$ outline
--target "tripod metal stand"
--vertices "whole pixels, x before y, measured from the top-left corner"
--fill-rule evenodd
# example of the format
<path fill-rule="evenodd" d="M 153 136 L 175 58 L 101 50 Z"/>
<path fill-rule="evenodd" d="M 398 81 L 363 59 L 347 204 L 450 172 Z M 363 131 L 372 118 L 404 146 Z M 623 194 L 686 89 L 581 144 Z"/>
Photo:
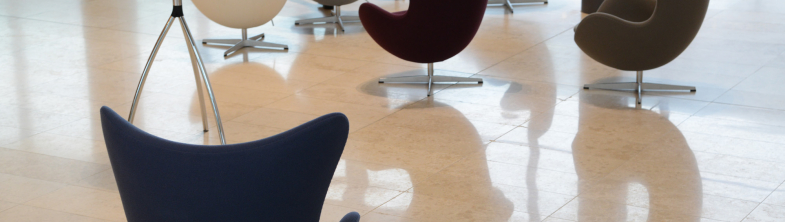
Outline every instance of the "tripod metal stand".
<path fill-rule="evenodd" d="M 194 72 L 198 95 L 201 108 L 201 113 L 204 133 L 208 131 L 208 123 L 202 88 L 202 84 L 200 79 L 203 79 L 211 102 L 216 121 L 216 123 L 219 133 L 221 144 L 226 144 L 224 132 L 215 97 L 201 58 L 190 31 L 183 16 L 182 5 L 182 0 L 173 0 L 173 11 L 157 41 L 145 66 L 135 94 L 128 119 L 129 122 L 133 123 L 140 96 L 151 67 L 158 51 L 164 39 L 175 19 L 179 19 L 186 43 L 188 47 Z"/>

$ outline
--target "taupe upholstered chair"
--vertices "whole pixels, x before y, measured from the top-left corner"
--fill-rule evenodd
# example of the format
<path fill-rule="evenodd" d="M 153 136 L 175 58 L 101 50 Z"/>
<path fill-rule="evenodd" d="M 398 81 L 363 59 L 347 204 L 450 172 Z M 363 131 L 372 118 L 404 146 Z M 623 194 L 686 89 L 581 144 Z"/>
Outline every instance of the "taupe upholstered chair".
<path fill-rule="evenodd" d="M 697 34 L 701 26 L 708 8 L 709 0 L 605 0 L 597 12 L 586 16 L 575 28 L 575 42 L 590 57 L 601 63 L 614 68 L 629 71 L 637 71 L 637 82 L 586 84 L 583 89 L 632 90 L 638 92 L 639 104 L 641 91 L 646 90 L 688 90 L 694 93 L 695 87 L 648 83 L 642 83 L 642 71 L 656 68 L 665 65 L 674 59 L 685 50 Z"/>

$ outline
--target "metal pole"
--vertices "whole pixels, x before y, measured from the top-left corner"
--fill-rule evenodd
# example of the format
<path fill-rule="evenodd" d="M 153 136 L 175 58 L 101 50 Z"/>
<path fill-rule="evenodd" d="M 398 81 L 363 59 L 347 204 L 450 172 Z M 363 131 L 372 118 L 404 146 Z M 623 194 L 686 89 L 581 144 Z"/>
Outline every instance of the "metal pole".
<path fill-rule="evenodd" d="M 642 80 L 643 76 L 642 77 L 643 73 L 642 71 L 637 71 L 636 79 L 636 83 L 637 89 L 636 87 L 637 95 L 637 101 L 635 101 L 639 104 L 641 104 L 642 96 L 642 88 L 643 84 Z"/>
<path fill-rule="evenodd" d="M 133 100 L 132 105 L 128 119 L 129 123 L 133 123 L 133 122 L 138 104 L 141 94 L 143 88 L 152 65 L 159 49 L 175 18 L 170 16 L 170 17 L 166 24 L 157 41 L 145 66 L 141 77 Z"/>
<path fill-rule="evenodd" d="M 206 87 L 207 91 L 211 101 L 212 106 L 216 121 L 216 124 L 219 131 L 219 135 L 221 144 L 226 144 L 224 132 L 222 125 L 222 123 L 213 91 L 207 74 L 201 58 L 190 31 L 184 18 L 183 17 L 179 17 L 181 24 L 185 34 L 186 40 L 191 49 L 195 55 L 196 60 Z"/>
<path fill-rule="evenodd" d="M 431 96 L 432 94 L 433 77 L 434 75 L 433 63 L 428 63 L 428 78 L 429 76 L 428 85 L 428 92 L 427 96 Z"/>
<path fill-rule="evenodd" d="M 200 71 L 199 67 L 197 66 L 198 62 L 197 62 L 195 53 L 190 44 L 189 45 L 187 39 L 186 42 L 188 49 L 191 61 L 195 79 L 200 107 L 201 117 L 202 117 L 203 129 L 204 132 L 208 132 L 209 129 L 207 116 L 204 99 L 201 80 Z M 183 30 L 184 37 L 188 35 L 185 29 Z"/>

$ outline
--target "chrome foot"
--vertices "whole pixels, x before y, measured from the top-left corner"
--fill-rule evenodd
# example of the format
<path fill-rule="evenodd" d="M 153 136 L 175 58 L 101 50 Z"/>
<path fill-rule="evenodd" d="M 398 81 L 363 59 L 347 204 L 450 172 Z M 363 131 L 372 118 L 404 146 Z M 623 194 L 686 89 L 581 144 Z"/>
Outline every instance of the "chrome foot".
<path fill-rule="evenodd" d="M 433 75 L 433 64 L 429 62 L 428 67 L 428 75 L 410 76 L 396 77 L 384 78 L 380 78 L 378 82 L 381 83 L 393 83 L 416 84 L 428 84 L 428 92 L 427 97 L 432 95 L 433 84 L 444 83 L 471 83 L 482 84 L 484 79 L 478 78 L 459 77 L 445 76 L 437 76 Z"/>
<path fill-rule="evenodd" d="M 340 6 L 335 6 L 335 12 L 333 16 L 326 17 L 320 18 L 304 19 L 295 21 L 295 25 L 307 24 L 322 23 L 336 23 L 343 33 L 345 31 L 343 23 L 346 22 L 360 22 L 359 16 L 341 16 Z"/>
<path fill-rule="evenodd" d="M 284 50 L 288 50 L 288 46 L 286 45 L 261 41 L 265 37 L 264 34 L 257 35 L 247 39 L 247 29 L 242 29 L 243 32 L 242 39 L 205 39 L 201 42 L 204 44 L 212 43 L 213 44 L 219 44 L 234 45 L 226 51 L 225 50 L 224 57 L 242 48 L 247 47 L 254 47 L 277 48 L 283 48 Z"/>
<path fill-rule="evenodd" d="M 608 83 L 586 84 L 584 85 L 584 89 L 602 89 L 606 90 L 629 91 L 633 91 L 638 90 L 638 83 L 634 82 L 620 82 L 616 83 Z M 666 84 L 648 83 L 642 83 L 641 90 L 646 91 L 681 91 L 679 90 L 694 92 L 696 91 L 696 87 L 690 86 L 670 85 Z"/>
<path fill-rule="evenodd" d="M 406 76 L 400 77 L 380 78 L 378 83 L 400 83 L 421 84 L 425 84 L 429 83 L 429 79 L 431 79 L 433 83 L 476 83 L 480 84 L 484 81 L 480 78 L 457 77 L 447 76 L 431 76 L 421 75 L 419 76 Z"/>
<path fill-rule="evenodd" d="M 628 82 L 606 83 L 589 84 L 585 84 L 583 88 L 586 89 L 601 89 L 605 90 L 628 91 L 633 91 L 637 93 L 637 101 L 639 105 L 641 102 L 641 95 L 643 91 L 683 91 L 696 92 L 696 87 L 692 86 L 685 86 L 664 84 L 652 83 L 646 83 L 642 82 L 642 71 L 637 71 L 636 82 Z"/>

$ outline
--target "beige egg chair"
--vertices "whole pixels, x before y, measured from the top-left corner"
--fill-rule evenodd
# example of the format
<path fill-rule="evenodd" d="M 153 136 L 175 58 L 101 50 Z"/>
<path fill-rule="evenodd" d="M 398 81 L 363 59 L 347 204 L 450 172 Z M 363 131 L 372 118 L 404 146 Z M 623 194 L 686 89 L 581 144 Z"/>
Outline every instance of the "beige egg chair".
<path fill-rule="evenodd" d="M 282 48 L 285 50 L 289 50 L 287 45 L 266 42 L 263 41 L 264 33 L 248 38 L 246 29 L 260 26 L 272 20 L 282 9 L 287 0 L 193 0 L 194 5 L 206 16 L 213 21 L 224 26 L 241 29 L 242 33 L 242 39 L 204 39 L 201 43 L 225 44 L 234 45 L 223 54 L 226 56 L 242 48 L 247 47 Z"/>

